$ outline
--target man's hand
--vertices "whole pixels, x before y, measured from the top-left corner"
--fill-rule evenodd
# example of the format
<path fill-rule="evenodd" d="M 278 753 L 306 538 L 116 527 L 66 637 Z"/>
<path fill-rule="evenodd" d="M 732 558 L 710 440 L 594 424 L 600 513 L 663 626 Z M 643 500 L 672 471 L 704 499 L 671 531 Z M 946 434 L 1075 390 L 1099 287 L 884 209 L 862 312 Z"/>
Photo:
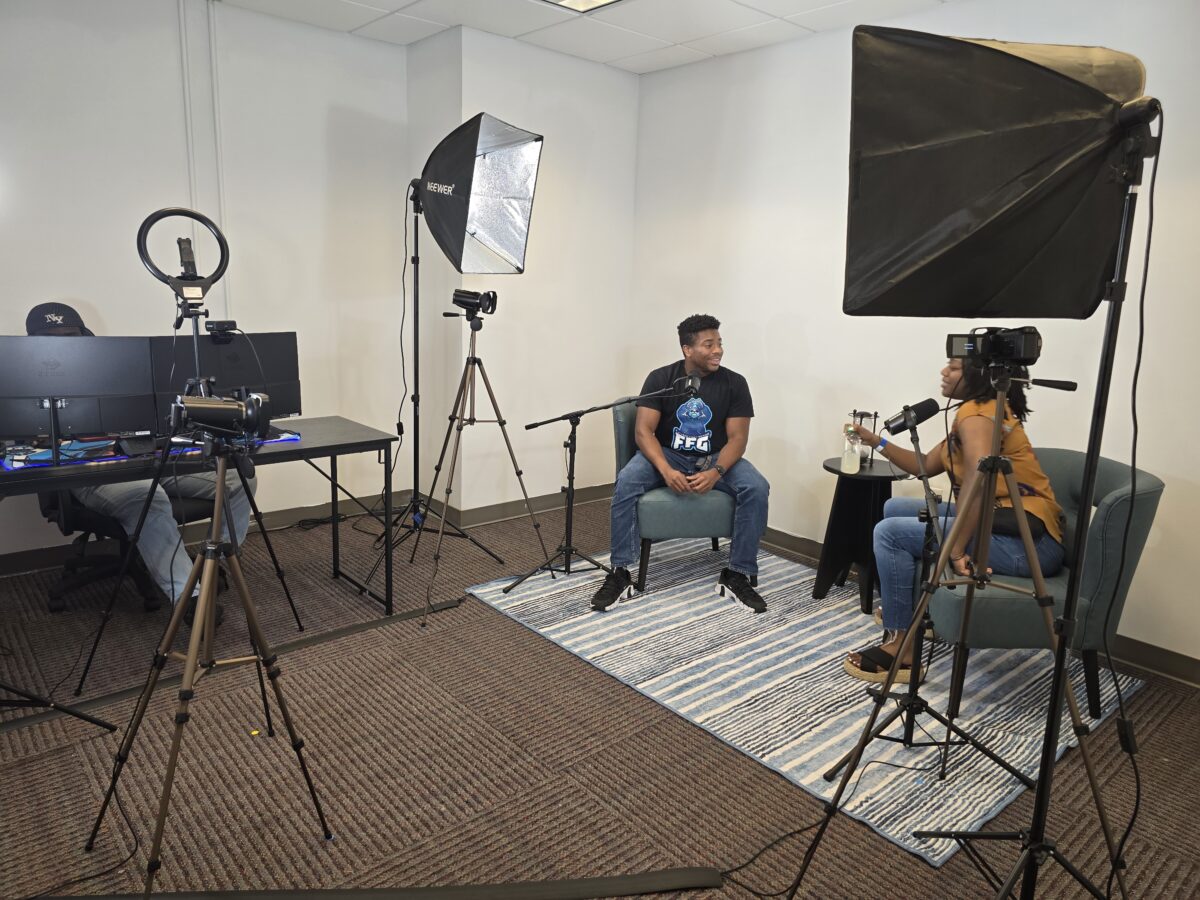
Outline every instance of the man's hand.
<path fill-rule="evenodd" d="M 703 494 L 711 490 L 719 479 L 720 475 L 714 467 L 706 470 L 692 474 L 686 478 L 689 488 L 693 492 Z"/>
<path fill-rule="evenodd" d="M 680 494 L 690 492 L 694 489 L 690 485 L 688 477 L 678 470 L 668 466 L 666 471 L 662 472 L 662 476 L 667 486 L 673 491 Z"/>

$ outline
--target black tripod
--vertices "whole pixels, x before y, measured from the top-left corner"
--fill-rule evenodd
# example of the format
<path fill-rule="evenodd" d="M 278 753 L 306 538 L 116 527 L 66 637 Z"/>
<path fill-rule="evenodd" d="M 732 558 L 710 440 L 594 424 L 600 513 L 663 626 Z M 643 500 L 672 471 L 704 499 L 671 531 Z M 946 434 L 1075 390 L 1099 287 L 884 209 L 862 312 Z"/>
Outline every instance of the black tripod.
<path fill-rule="evenodd" d="M 932 581 L 924 584 L 908 630 L 898 649 L 864 727 L 818 829 L 805 854 L 800 869 L 788 891 L 788 897 L 794 897 L 864 753 L 885 700 L 893 685 L 901 663 L 919 634 L 932 594 L 942 585 L 966 585 L 966 597 L 957 644 L 965 647 L 971 606 L 975 590 L 990 586 L 1033 598 L 1041 608 L 1049 641 L 1057 654 L 1065 652 L 1065 642 L 1060 642 L 1053 618 L 1053 598 L 1047 592 L 1011 462 L 1000 454 L 1003 418 L 1012 375 L 1010 367 L 1000 362 L 990 366 L 996 401 L 991 454 L 979 461 L 979 472 L 962 493 L 957 517 L 939 552 Z M 1035 592 L 991 580 L 987 569 L 995 508 L 989 499 L 996 497 L 998 479 L 1005 479 L 1033 579 Z M 1118 855 L 1085 738 L 1088 729 L 1082 723 L 1072 687 L 1062 679 L 1087 776 L 1111 861 L 1117 861 Z M 1002 884 L 986 864 L 979 867 L 993 887 L 999 887 L 997 898 L 1007 898 L 1024 867 L 1038 854 L 1038 865 L 1048 857 L 1056 858 L 1079 883 L 1097 898 L 1105 896 L 1056 850 L 1052 843 L 1042 842 L 1037 848 L 1028 843 L 1010 879 Z M 969 518 L 962 513 L 972 511 L 979 498 L 978 524 L 974 533 L 975 559 L 971 578 L 943 580 L 941 576 L 949 563 L 951 551 Z M 952 838 L 964 847 L 975 837 L 989 840 L 1028 839 L 1024 833 L 978 834 L 971 832 L 916 831 L 915 838 Z M 1037 788 L 1040 795 L 1056 756 L 1057 736 L 1049 768 L 1043 767 Z M 1127 896 L 1121 867 L 1116 868 L 1123 896 Z M 969 847 L 968 855 L 974 863 L 977 853 Z"/>
<path fill-rule="evenodd" d="M 482 360 L 476 353 L 477 336 L 485 323 L 476 310 L 469 310 L 464 315 L 468 321 L 471 333 L 468 352 L 441 450 L 428 496 L 433 497 L 449 448 L 450 462 L 433 559 L 433 570 L 427 586 L 422 626 L 432 607 L 432 594 L 440 566 L 441 552 L 456 469 L 460 455 L 461 435 L 464 427 L 482 422 L 498 424 L 523 496 L 526 510 L 538 540 L 546 566 L 550 566 L 550 558 L 540 531 L 540 525 L 534 512 L 523 479 L 523 473 L 517 461 L 506 427 L 506 421 L 500 413 L 494 392 Z M 494 419 L 477 419 L 476 414 L 476 373 L 482 378 L 494 414 Z M 420 539 L 419 528 L 413 550 L 414 556 Z M 457 313 L 444 312 L 444 317 L 458 317 Z"/>
<path fill-rule="evenodd" d="M 418 180 L 414 179 L 410 184 L 410 197 L 413 215 L 413 254 L 410 260 L 413 267 L 413 354 L 413 391 L 411 397 L 413 421 L 413 436 L 412 440 L 413 466 L 412 492 L 408 502 L 396 514 L 393 521 L 394 538 L 390 547 L 384 547 L 368 573 L 365 583 L 369 584 L 382 564 L 385 556 L 409 538 L 426 530 L 432 530 L 432 525 L 427 526 L 430 514 L 440 520 L 439 529 L 449 529 L 450 536 L 466 539 L 500 564 L 505 563 L 502 558 L 477 539 L 452 522 L 446 522 L 444 514 L 432 509 L 430 497 L 419 492 L 420 468 L 420 406 L 419 273 L 420 267 L 419 244 L 419 221 L 423 211 L 418 190 Z M 414 542 L 409 562 L 414 562 L 419 541 Z M 404 436 L 403 422 L 397 419 L 397 435 Z"/>
<path fill-rule="evenodd" d="M 908 748 L 937 746 L 942 748 L 940 778 L 945 779 L 949 748 L 954 745 L 967 745 L 978 751 L 1031 789 L 1036 783 L 954 722 L 953 717 L 944 715 L 934 708 L 920 695 L 919 685 L 934 653 L 930 647 L 929 660 L 924 667 L 920 666 L 926 629 L 931 625 L 927 607 L 919 623 L 913 629 L 913 658 L 917 663 L 912 670 L 907 688 L 905 692 L 885 691 L 872 687 L 866 691 L 879 705 L 890 699 L 897 705 L 874 728 L 868 741 L 879 739 L 899 743 Z M 925 505 L 917 517 L 925 523 L 920 584 L 927 585 L 943 538 L 938 512 L 939 499 L 930 487 L 912 409 L 906 406 L 904 412 L 925 497 Z M 927 715 L 947 728 L 946 741 L 917 742 L 914 738 L 917 715 Z M 832 782 L 853 757 L 857 746 L 822 775 L 827 782 Z M 885 734 L 897 719 L 902 719 L 902 734 L 899 738 Z M 960 740 L 951 741 L 952 735 Z M 939 579 L 944 572 L 939 570 Z"/>
<path fill-rule="evenodd" d="M 116 730 L 117 726 L 70 706 L 58 704 L 51 699 L 22 689 L 4 682 L 0 682 L 0 692 L 16 695 L 17 699 L 0 698 L 0 708 L 30 708 L 47 709 L 66 714 L 106 729 L 111 732 Z"/>
<path fill-rule="evenodd" d="M 150 671 L 115 759 L 111 780 L 85 849 L 91 851 L 158 680 L 168 659 L 183 662 L 183 671 L 165 775 L 146 872 L 145 897 L 151 894 L 155 874 L 161 866 L 159 855 L 184 726 L 190 720 L 189 707 L 199 680 L 217 667 L 253 661 L 266 668 L 273 693 L 310 794 L 325 839 L 332 838 L 303 753 L 304 742 L 297 734 L 280 683 L 280 669 L 261 626 L 245 582 L 236 547 L 222 540 L 222 519 L 230 514 L 225 482 L 227 461 L 241 451 L 222 439 L 216 439 L 212 448 L 216 463 L 216 498 L 208 536 L 201 553 L 197 555 L 183 592 L 186 597 L 199 584 L 199 598 L 186 654 L 170 650 L 185 613 L 185 604 L 177 604 L 154 656 Z M 243 609 L 254 653 L 251 657 L 215 659 L 211 650 L 216 621 L 216 601 L 219 560 L 225 564 Z"/>
<path fill-rule="evenodd" d="M 568 421 L 571 427 L 568 438 L 562 446 L 568 451 L 567 484 L 563 489 L 566 496 L 566 518 L 564 538 L 554 554 L 545 561 L 519 577 L 503 589 L 503 593 L 507 593 L 537 573 L 547 571 L 554 577 L 555 573 L 570 574 L 573 557 L 577 557 L 600 570 L 611 573 L 612 569 L 580 551 L 573 543 L 573 510 L 575 499 L 575 464 L 577 445 L 577 429 L 583 415 L 597 411 L 611 408 L 618 403 L 613 403 L 567 414 L 527 425 L 526 431 L 559 421 Z"/>
<path fill-rule="evenodd" d="M 667 388 L 635 397 L 623 398 L 614 402 L 568 413 L 549 419 L 525 425 L 526 431 L 561 421 L 568 421 L 571 427 L 569 435 L 563 446 L 568 452 L 567 485 L 562 489 L 566 496 L 566 519 L 564 539 L 554 554 L 547 560 L 519 577 L 503 589 L 502 593 L 508 593 L 531 577 L 542 571 L 550 572 L 553 577 L 558 573 L 570 575 L 573 555 L 599 569 L 611 574 L 612 569 L 580 551 L 573 543 L 573 511 L 575 496 L 575 462 L 577 446 L 577 428 L 583 416 L 641 400 L 662 396 L 695 395 L 695 387 L 686 376 L 679 382 L 688 381 L 687 386 L 681 389 L 674 384 Z M 562 557 L 561 565 L 556 562 Z"/>

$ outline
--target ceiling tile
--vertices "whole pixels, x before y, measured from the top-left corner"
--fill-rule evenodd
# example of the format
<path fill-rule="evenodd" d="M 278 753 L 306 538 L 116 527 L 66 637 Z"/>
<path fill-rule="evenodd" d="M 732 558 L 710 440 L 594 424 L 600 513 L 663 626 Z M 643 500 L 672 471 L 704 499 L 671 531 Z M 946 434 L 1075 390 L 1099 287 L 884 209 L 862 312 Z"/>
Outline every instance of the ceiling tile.
<path fill-rule="evenodd" d="M 555 25 L 521 36 L 521 40 L 571 55 L 600 62 L 609 62 L 668 46 L 667 42 L 645 35 L 619 28 L 597 20 L 589 16 L 580 16 L 571 21 Z"/>
<path fill-rule="evenodd" d="M 463 25 L 494 34 L 512 37 L 531 31 L 578 18 L 577 13 L 537 0 L 419 0 L 403 9 L 405 15 L 451 26 Z"/>
<path fill-rule="evenodd" d="M 228 4 L 279 17 L 339 31 L 351 31 L 387 14 L 387 10 L 348 0 L 223 0 Z"/>
<path fill-rule="evenodd" d="M 735 0 L 740 4 L 775 16 L 784 17 L 831 5 L 836 0 Z"/>
<path fill-rule="evenodd" d="M 591 18 L 674 43 L 682 43 L 722 32 L 741 28 L 770 20 L 767 15 L 740 5 L 732 0 L 626 0 L 612 7 L 592 13 Z"/>
<path fill-rule="evenodd" d="M 763 24 L 715 35 L 686 43 L 688 47 L 713 55 L 729 54 L 801 38 L 813 32 L 802 27 L 780 19 L 772 19 Z"/>
<path fill-rule="evenodd" d="M 682 65 L 710 58 L 707 54 L 679 45 L 673 45 L 613 61 L 609 64 L 637 74 L 641 74 Z"/>
<path fill-rule="evenodd" d="M 397 44 L 404 45 L 418 41 L 444 30 L 448 27 L 439 23 L 434 23 L 397 13 L 377 20 L 353 32 L 358 35 Z"/>
<path fill-rule="evenodd" d="M 816 31 L 823 31 L 862 24 L 873 24 L 886 19 L 942 5 L 939 0 L 845 0 L 813 11 L 786 17 L 788 21 Z"/>

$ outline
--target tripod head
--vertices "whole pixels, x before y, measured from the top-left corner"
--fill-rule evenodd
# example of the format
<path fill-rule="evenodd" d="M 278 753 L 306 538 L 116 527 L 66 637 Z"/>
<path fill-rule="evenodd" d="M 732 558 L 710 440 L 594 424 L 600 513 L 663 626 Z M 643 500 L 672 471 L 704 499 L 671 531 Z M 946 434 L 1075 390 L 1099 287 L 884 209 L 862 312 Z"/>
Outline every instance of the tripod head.
<path fill-rule="evenodd" d="M 203 441 L 203 458 L 226 456 L 231 454 L 252 455 L 257 449 L 259 442 L 267 437 L 270 420 L 270 400 L 267 394 L 249 393 L 242 398 L 178 395 L 172 407 L 171 421 L 172 433 L 176 434 L 188 427 L 200 431 Z"/>

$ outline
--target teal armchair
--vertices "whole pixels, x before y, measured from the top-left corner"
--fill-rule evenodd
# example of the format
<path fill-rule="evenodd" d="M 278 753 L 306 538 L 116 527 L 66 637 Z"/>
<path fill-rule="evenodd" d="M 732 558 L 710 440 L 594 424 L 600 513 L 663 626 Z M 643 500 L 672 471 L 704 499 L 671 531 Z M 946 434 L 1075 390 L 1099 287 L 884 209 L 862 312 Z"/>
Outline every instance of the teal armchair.
<path fill-rule="evenodd" d="M 1126 563 L 1120 584 L 1116 584 L 1125 526 L 1130 514 L 1130 473 L 1129 466 L 1101 457 L 1097 476 L 1093 511 L 1086 542 L 1086 563 L 1083 573 L 1071 648 L 1080 652 L 1084 666 L 1089 713 L 1096 719 L 1100 714 L 1098 652 L 1103 646 L 1106 616 L 1110 642 L 1118 627 L 1129 589 L 1148 536 L 1165 484 L 1155 476 L 1138 469 Z M 966 641 L 969 648 L 1048 648 L 1050 644 L 1037 602 L 1005 591 L 976 591 Z M 1074 524 L 1079 505 L 1085 454 L 1074 450 L 1046 448 L 1037 450 L 1037 456 L 1067 517 L 1064 538 L 1067 554 L 1063 570 L 1046 579 L 1048 592 L 1055 598 L 1055 616 L 1062 613 L 1070 571 Z M 937 636 L 953 642 L 958 637 L 965 591 L 940 588 L 931 599 L 930 613 Z M 1032 580 L 1000 575 L 1000 580 L 1032 588 Z"/>
<path fill-rule="evenodd" d="M 645 589 L 651 544 L 656 541 L 686 538 L 711 538 L 713 550 L 718 549 L 718 538 L 732 536 L 735 505 L 733 498 L 724 492 L 714 490 L 704 494 L 678 494 L 665 486 L 647 492 L 638 500 L 637 515 L 641 539 L 641 551 L 639 569 L 635 584 L 638 591 Z M 634 433 L 636 406 L 631 399 L 613 407 L 617 474 L 637 452 Z"/>

